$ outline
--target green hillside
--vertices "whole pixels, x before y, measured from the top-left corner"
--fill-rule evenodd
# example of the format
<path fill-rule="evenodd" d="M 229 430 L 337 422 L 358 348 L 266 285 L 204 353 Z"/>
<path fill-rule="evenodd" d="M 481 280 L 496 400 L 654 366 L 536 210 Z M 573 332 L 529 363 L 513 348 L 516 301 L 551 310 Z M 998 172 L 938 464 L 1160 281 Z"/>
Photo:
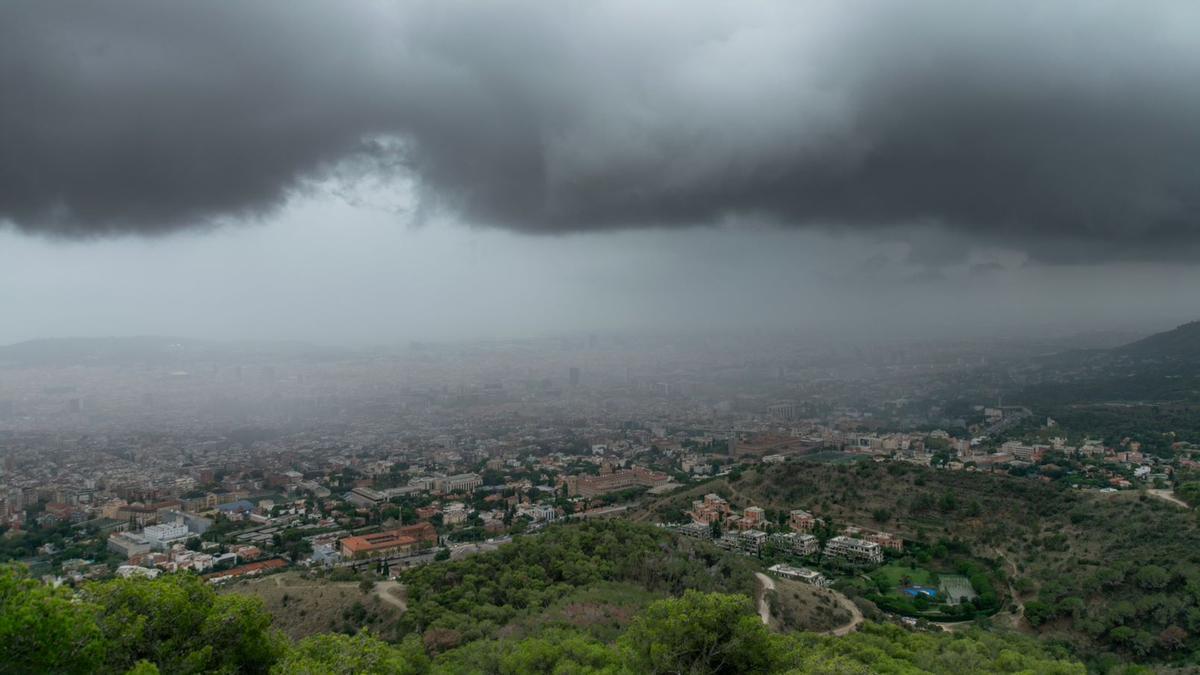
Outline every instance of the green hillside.
<path fill-rule="evenodd" d="M 335 674 L 718 673 L 1084 673 L 1083 666 L 1069 659 L 1064 651 L 1009 632 L 915 633 L 896 626 L 866 623 L 859 632 L 843 637 L 773 632 L 762 624 L 745 592 L 748 560 L 731 560 L 704 545 L 682 542 L 660 528 L 621 522 L 559 526 L 466 561 L 435 563 L 406 578 L 417 605 L 400 638 L 389 644 L 367 632 L 318 634 L 293 643 L 279 632 L 257 598 L 217 594 L 195 576 L 179 574 L 159 578 L 94 582 L 76 589 L 45 586 L 14 566 L 0 570 L 0 670 L 21 673 L 286 673 Z M 579 621 L 580 613 L 562 610 L 582 603 L 602 601 L 624 612 L 583 614 L 596 621 Z"/>
<path fill-rule="evenodd" d="M 1007 608 L 995 620 L 1073 647 L 1080 656 L 1096 664 L 1137 661 L 1200 665 L 1200 527 L 1195 512 L 1132 493 L 1106 494 L 1081 492 L 1031 479 L 971 472 L 936 470 L 897 462 L 836 465 L 795 462 L 745 472 L 739 479 L 708 485 L 740 508 L 756 504 L 776 516 L 801 507 L 831 522 L 834 529 L 850 524 L 879 528 L 901 534 L 911 542 L 920 542 L 925 564 L 937 564 L 940 556 L 970 555 L 1010 590 Z M 663 517 L 676 512 L 692 495 L 684 494 L 654 502 L 646 515 Z"/>

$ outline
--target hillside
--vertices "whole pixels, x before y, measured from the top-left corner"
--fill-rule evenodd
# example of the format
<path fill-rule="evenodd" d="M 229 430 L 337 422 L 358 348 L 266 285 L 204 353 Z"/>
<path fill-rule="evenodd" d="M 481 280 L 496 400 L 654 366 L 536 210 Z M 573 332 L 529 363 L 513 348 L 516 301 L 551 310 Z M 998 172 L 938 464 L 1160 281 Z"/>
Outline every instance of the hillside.
<path fill-rule="evenodd" d="M 925 544 L 935 550 L 966 550 L 1008 585 L 1014 597 L 1009 606 L 1025 616 L 1015 623 L 1024 630 L 1072 645 L 1081 656 L 1098 661 L 1142 660 L 1192 663 L 1200 658 L 1200 528 L 1194 512 L 1159 500 L 1128 493 L 1110 495 L 1069 490 L 1031 479 L 969 472 L 943 471 L 894 462 L 833 465 L 794 462 L 748 471 L 736 480 L 716 481 L 701 488 L 722 494 L 738 508 L 755 505 L 778 517 L 792 509 L 806 509 L 840 527 L 851 524 L 888 530 Z M 668 519 L 695 495 L 685 493 L 652 502 L 645 515 Z"/>
<path fill-rule="evenodd" d="M 1192 361 L 1200 360 L 1200 321 L 1192 321 L 1169 331 L 1161 332 L 1113 350 L 1118 354 L 1134 357 Z"/>
<path fill-rule="evenodd" d="M 771 631 L 760 618 L 738 572 L 749 560 L 731 561 L 710 546 L 686 543 L 661 529 L 614 521 L 558 526 L 470 560 L 436 563 L 406 577 L 418 621 L 401 621 L 397 642 L 383 642 L 373 632 L 316 634 L 296 642 L 280 634 L 259 599 L 234 593 L 219 595 L 193 575 L 89 583 L 78 589 L 45 586 L 15 568 L 0 568 L 0 662 L 6 672 L 106 673 L 301 673 L 412 674 L 693 673 L 697 675 L 745 673 L 999 673 L 1028 672 L 1082 675 L 1085 669 L 1060 649 L 1008 632 L 923 633 L 868 622 L 846 637 Z M 694 591 L 695 585 L 728 591 Z"/>
<path fill-rule="evenodd" d="M 1194 321 L 1122 346 L 1110 349 L 1068 350 L 1035 358 L 1010 372 L 1019 374 L 1008 387 L 1006 398 L 1041 408 L 1052 415 L 1066 408 L 1087 404 L 1109 402 L 1158 403 L 1200 403 L 1200 321 Z"/>
<path fill-rule="evenodd" d="M 341 582 L 305 577 L 293 572 L 253 579 L 247 579 L 220 589 L 219 594 L 233 594 L 256 598 L 262 602 L 265 609 L 274 619 L 274 626 L 295 640 L 330 631 L 353 633 L 359 629 L 366 628 L 376 635 L 386 639 L 399 638 L 396 628 L 403 603 L 398 597 L 385 595 L 397 585 L 393 582 L 378 583 L 365 593 L 357 581 Z"/>

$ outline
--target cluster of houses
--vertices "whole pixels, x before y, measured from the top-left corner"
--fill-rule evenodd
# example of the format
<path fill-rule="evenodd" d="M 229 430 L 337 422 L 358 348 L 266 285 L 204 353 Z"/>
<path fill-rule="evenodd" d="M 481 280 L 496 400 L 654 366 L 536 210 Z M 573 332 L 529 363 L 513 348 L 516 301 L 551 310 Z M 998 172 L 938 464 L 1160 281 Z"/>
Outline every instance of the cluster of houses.
<path fill-rule="evenodd" d="M 903 540 L 894 534 L 851 526 L 844 529 L 841 534 L 829 538 L 822 549 L 819 539 L 812 532 L 823 522 L 805 510 L 793 510 L 788 514 L 787 526 L 789 531 L 768 533 L 764 530 L 771 527 L 762 508 L 751 506 L 738 515 L 726 500 L 718 495 L 709 493 L 700 500 L 693 501 L 691 510 L 686 513 L 693 519 L 688 523 L 673 528 L 684 535 L 704 539 L 713 539 L 717 547 L 756 556 L 768 548 L 798 557 L 814 556 L 819 552 L 826 557 L 842 559 L 861 564 L 882 564 L 885 550 L 903 551 Z M 721 523 L 720 533 L 715 530 L 712 523 Z"/>

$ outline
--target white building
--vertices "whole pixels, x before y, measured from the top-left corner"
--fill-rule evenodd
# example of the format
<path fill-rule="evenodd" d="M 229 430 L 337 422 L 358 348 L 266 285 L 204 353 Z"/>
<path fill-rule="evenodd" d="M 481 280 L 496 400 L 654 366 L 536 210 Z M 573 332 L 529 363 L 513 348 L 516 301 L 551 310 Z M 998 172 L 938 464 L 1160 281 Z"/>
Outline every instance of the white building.
<path fill-rule="evenodd" d="M 852 561 L 879 564 L 883 562 L 883 556 L 882 547 L 877 543 L 845 536 L 836 536 L 827 541 L 824 553 L 828 556 L 841 557 Z"/>
<path fill-rule="evenodd" d="M 556 510 L 552 505 L 542 504 L 537 504 L 526 507 L 520 510 L 520 514 L 529 516 L 535 522 L 552 522 L 558 519 L 558 515 Z"/>
<path fill-rule="evenodd" d="M 182 522 L 171 523 L 148 526 L 142 531 L 142 535 L 154 550 L 165 550 L 175 543 L 185 541 L 190 535 L 187 525 Z"/>
<path fill-rule="evenodd" d="M 780 577 L 802 581 L 817 586 L 827 586 L 829 582 L 823 575 L 816 571 L 807 568 L 799 567 L 794 567 L 784 564 L 777 564 L 769 567 L 768 571 Z"/>
<path fill-rule="evenodd" d="M 128 559 L 133 556 L 149 552 L 151 549 L 151 545 L 146 538 L 138 534 L 123 532 L 120 532 L 111 534 L 107 543 L 108 549 L 123 556 Z"/>
<path fill-rule="evenodd" d="M 482 485 L 482 479 L 479 474 L 471 473 L 460 474 L 437 479 L 435 483 L 436 490 L 445 494 L 460 492 L 470 492 Z"/>
<path fill-rule="evenodd" d="M 132 565 L 120 565 L 116 571 L 116 575 L 122 578 L 129 578 L 137 576 L 152 579 L 156 578 L 161 572 L 161 570 Z"/>

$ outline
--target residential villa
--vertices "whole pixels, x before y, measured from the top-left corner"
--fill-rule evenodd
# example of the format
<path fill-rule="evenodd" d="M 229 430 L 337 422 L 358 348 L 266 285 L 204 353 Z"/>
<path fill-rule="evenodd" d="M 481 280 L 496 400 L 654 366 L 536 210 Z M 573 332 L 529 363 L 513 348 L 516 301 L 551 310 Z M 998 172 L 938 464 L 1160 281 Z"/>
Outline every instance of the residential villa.
<path fill-rule="evenodd" d="M 729 516 L 733 513 L 727 501 L 714 493 L 708 493 L 702 500 L 692 501 L 692 510 L 688 512 L 695 522 L 710 524 L 715 521 L 721 520 Z"/>
<path fill-rule="evenodd" d="M 778 533 L 770 535 L 770 543 L 778 550 L 802 557 L 817 553 L 819 549 L 819 543 L 816 537 L 810 534 L 792 533 Z"/>
<path fill-rule="evenodd" d="M 790 512 L 789 517 L 789 526 L 794 532 L 803 533 L 807 533 L 811 532 L 819 521 L 814 515 L 806 511 L 797 509 Z"/>
<path fill-rule="evenodd" d="M 854 561 L 875 564 L 883 563 L 883 555 L 882 548 L 878 543 L 841 535 L 827 541 L 824 552 L 826 556 L 839 557 Z"/>

